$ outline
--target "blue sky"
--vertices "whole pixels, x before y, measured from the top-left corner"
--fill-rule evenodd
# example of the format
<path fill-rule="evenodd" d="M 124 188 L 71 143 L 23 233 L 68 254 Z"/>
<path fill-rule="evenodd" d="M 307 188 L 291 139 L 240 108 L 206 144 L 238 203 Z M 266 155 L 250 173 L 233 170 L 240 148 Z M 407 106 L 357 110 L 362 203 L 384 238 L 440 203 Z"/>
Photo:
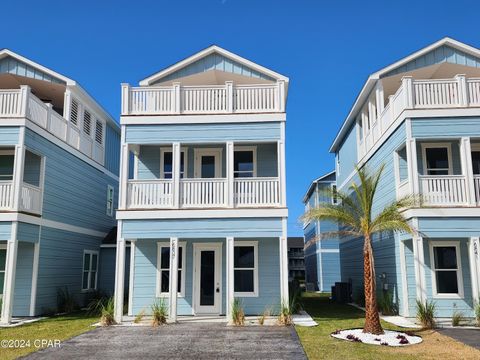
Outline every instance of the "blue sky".
<path fill-rule="evenodd" d="M 311 180 L 333 169 L 333 157 L 328 152 L 329 146 L 366 78 L 369 74 L 445 36 L 449 36 L 480 48 L 480 33 L 475 29 L 480 13 L 480 4 L 476 1 L 324 1 L 195 0 L 189 1 L 98 1 L 24 1 L 2 3 L 2 12 L 0 48 L 6 47 L 78 81 L 117 119 L 120 113 L 120 82 L 135 84 L 144 77 L 213 43 L 290 77 L 290 86 L 287 107 L 287 174 L 288 204 L 290 209 L 289 235 L 302 235 L 298 219 L 303 210 L 301 199 Z"/>

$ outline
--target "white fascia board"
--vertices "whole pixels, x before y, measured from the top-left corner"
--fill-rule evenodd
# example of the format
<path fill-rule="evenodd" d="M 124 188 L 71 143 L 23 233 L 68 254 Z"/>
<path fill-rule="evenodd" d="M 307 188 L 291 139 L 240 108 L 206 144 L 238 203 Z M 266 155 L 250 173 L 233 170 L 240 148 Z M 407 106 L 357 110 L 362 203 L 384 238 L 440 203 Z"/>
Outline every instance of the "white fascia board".
<path fill-rule="evenodd" d="M 178 62 L 171 66 L 144 79 L 139 82 L 139 86 L 148 86 L 166 76 L 194 62 L 215 52 L 251 68 L 272 78 L 279 80 L 284 80 L 287 84 L 289 81 L 288 77 L 287 77 L 255 63 L 240 56 L 215 45 L 213 45 L 183 60 Z"/>
<path fill-rule="evenodd" d="M 409 209 L 404 212 L 404 216 L 408 219 L 412 218 L 425 217 L 441 217 L 445 218 L 452 217 L 480 217 L 480 207 L 441 207 L 443 208 L 437 207 L 435 208 L 427 208 Z"/>
<path fill-rule="evenodd" d="M 288 217 L 288 209 L 284 208 L 278 208 L 254 209 L 248 208 L 250 209 L 202 209 L 180 210 L 117 210 L 116 215 L 117 220 L 160 219 L 198 219 L 221 218 L 257 218 L 261 217 L 266 218 Z"/>
<path fill-rule="evenodd" d="M 282 122 L 286 121 L 286 113 L 264 113 L 262 114 L 222 114 L 188 115 L 141 115 L 121 116 L 120 123 L 122 125 L 141 125 L 164 124 L 202 124 L 225 123 L 237 123 L 260 122 Z"/>

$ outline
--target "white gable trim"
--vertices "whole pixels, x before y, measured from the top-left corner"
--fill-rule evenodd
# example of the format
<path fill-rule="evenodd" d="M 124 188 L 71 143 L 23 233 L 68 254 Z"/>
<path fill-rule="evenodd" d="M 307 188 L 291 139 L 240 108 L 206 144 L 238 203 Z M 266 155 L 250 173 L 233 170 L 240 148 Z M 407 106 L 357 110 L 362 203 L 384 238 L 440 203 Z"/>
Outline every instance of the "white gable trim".
<path fill-rule="evenodd" d="M 240 63 L 257 71 L 277 80 L 283 80 L 288 83 L 289 79 L 282 75 L 255 63 L 240 56 L 226 50 L 215 45 L 213 45 L 171 66 L 144 79 L 139 82 L 140 86 L 148 86 L 166 76 L 177 71 L 182 68 L 187 66 L 196 61 L 213 53 L 217 53 L 225 57 Z"/>

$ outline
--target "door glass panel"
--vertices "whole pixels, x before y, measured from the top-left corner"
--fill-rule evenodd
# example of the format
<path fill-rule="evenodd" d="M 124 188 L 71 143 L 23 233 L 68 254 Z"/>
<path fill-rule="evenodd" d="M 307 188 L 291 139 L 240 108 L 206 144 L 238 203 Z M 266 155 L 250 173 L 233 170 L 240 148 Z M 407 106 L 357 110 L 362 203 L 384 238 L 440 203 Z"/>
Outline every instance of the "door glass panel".
<path fill-rule="evenodd" d="M 253 177 L 253 172 L 254 168 L 253 161 L 253 151 L 235 151 L 234 156 L 234 177 Z"/>
<path fill-rule="evenodd" d="M 215 294 L 215 251 L 210 250 L 208 251 L 201 251 L 201 259 L 200 266 L 201 264 L 200 275 L 200 306 L 214 306 Z"/>
<path fill-rule="evenodd" d="M 448 157 L 448 151 L 446 147 L 442 148 L 425 148 L 426 157 L 427 171 L 427 175 L 448 175 L 449 166 Z"/>
<path fill-rule="evenodd" d="M 201 159 L 201 177 L 204 178 L 214 178 L 215 176 L 215 156 L 209 156 L 211 155 L 207 156 L 202 156 Z"/>
<path fill-rule="evenodd" d="M 472 151 L 471 155 L 472 157 L 473 173 L 477 175 L 479 175 L 480 173 L 480 151 Z"/>

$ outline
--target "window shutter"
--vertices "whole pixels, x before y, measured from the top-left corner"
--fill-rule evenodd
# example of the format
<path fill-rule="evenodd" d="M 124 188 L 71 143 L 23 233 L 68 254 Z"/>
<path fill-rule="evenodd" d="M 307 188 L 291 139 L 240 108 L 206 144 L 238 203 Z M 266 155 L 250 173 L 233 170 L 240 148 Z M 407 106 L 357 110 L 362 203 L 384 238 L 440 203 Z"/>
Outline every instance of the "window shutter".
<path fill-rule="evenodd" d="M 70 116 L 70 120 L 74 125 L 78 125 L 78 117 L 79 107 L 78 102 L 74 99 L 72 97 L 71 103 Z"/>
<path fill-rule="evenodd" d="M 86 110 L 84 111 L 83 124 L 83 130 L 85 134 L 90 135 L 91 133 L 91 114 Z"/>
<path fill-rule="evenodd" d="M 103 124 L 101 121 L 97 120 L 96 121 L 95 138 L 96 142 L 100 144 L 104 143 L 103 142 Z"/>

